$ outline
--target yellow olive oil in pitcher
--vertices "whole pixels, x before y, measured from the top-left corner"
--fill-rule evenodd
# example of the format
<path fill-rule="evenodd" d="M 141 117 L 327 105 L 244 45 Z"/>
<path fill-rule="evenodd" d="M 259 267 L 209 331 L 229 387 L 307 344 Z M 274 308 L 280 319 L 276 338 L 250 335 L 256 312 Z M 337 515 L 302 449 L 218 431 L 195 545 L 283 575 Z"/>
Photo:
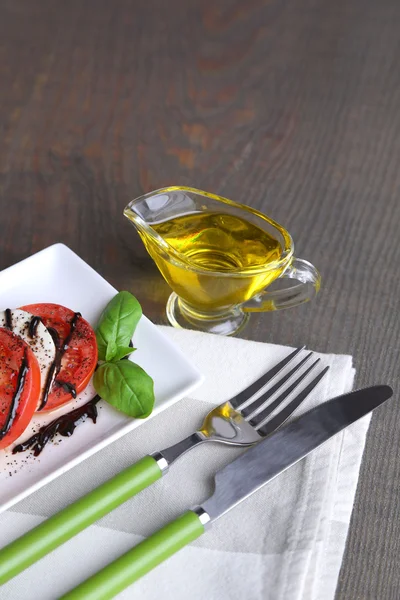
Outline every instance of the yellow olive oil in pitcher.
<path fill-rule="evenodd" d="M 160 223 L 152 224 L 152 228 L 180 255 L 168 251 L 168 247 L 161 247 L 143 232 L 141 234 L 148 250 L 171 288 L 197 313 L 213 311 L 220 312 L 249 299 L 268 285 L 282 273 L 282 267 L 267 269 L 268 265 L 279 260 L 283 249 L 278 240 L 259 227 L 240 217 L 229 214 L 210 212 L 197 212 L 172 218 Z"/>

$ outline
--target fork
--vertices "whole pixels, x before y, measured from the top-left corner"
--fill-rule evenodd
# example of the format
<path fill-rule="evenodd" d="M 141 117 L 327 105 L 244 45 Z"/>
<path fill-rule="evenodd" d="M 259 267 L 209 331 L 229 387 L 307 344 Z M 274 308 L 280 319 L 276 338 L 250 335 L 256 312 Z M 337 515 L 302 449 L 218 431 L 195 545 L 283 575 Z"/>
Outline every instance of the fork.
<path fill-rule="evenodd" d="M 176 444 L 158 452 L 146 456 L 114 477 L 53 516 L 4 548 L 0 552 L 0 585 L 4 583 L 136 494 L 159 479 L 166 473 L 170 465 L 189 450 L 205 442 L 216 442 L 246 447 L 256 443 L 283 425 L 316 386 L 328 371 L 329 367 L 323 369 L 289 402 L 278 413 L 277 410 L 317 365 L 321 359 L 317 359 L 293 380 L 293 376 L 312 358 L 313 352 L 309 352 L 276 382 L 277 377 L 305 348 L 300 348 L 295 350 L 240 393 L 209 412 L 199 430 Z M 289 384 L 276 398 L 275 395 L 285 384 Z M 273 384 L 265 391 L 257 396 L 268 384 Z"/>
<path fill-rule="evenodd" d="M 295 350 L 245 389 L 228 401 L 212 409 L 206 416 L 200 429 L 191 435 L 174 445 L 151 455 L 157 462 L 164 474 L 170 465 L 187 451 L 204 442 L 217 442 L 239 446 L 248 446 L 252 445 L 282 426 L 305 399 L 326 373 L 330 367 L 325 367 L 291 402 L 270 420 L 269 417 L 301 383 L 320 361 L 318 358 L 274 400 L 268 404 L 268 400 L 293 377 L 312 356 L 314 352 L 310 352 L 287 373 L 259 397 L 253 399 L 256 394 L 275 379 L 300 353 L 304 347 Z"/>

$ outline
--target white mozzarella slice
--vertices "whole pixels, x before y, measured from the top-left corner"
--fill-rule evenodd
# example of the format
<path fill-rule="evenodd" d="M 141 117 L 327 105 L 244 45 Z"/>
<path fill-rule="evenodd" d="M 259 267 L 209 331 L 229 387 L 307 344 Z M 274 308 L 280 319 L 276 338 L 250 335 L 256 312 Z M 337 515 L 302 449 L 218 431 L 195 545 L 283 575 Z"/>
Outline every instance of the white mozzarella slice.
<path fill-rule="evenodd" d="M 31 313 L 18 309 L 14 309 L 9 312 L 9 319 L 7 319 L 6 311 L 0 311 L 0 327 L 7 327 L 9 321 L 11 325 L 10 330 L 15 334 L 19 336 L 30 346 L 38 361 L 41 373 L 41 400 L 45 389 L 49 371 L 55 359 L 56 353 L 56 348 L 52 336 L 41 321 L 38 322 L 34 335 L 30 336 L 30 326 L 31 322 L 34 317 Z"/>

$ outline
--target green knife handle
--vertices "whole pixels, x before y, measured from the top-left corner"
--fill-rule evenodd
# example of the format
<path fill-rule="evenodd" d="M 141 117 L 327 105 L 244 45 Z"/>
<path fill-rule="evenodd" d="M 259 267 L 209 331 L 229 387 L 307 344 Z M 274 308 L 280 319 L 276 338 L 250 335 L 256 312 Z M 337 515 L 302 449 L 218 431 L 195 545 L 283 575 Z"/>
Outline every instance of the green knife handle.
<path fill-rule="evenodd" d="M 155 567 L 201 535 L 204 531 L 204 526 L 195 512 L 188 511 L 139 544 L 116 560 L 69 592 L 60 598 L 60 600 L 107 600 L 112 598 Z"/>
<path fill-rule="evenodd" d="M 150 456 L 146 456 L 138 462 L 124 470 L 111 479 L 45 521 L 24 535 L 0 550 L 0 586 L 56 548 L 136 494 L 160 478 L 162 472 L 155 459 Z"/>

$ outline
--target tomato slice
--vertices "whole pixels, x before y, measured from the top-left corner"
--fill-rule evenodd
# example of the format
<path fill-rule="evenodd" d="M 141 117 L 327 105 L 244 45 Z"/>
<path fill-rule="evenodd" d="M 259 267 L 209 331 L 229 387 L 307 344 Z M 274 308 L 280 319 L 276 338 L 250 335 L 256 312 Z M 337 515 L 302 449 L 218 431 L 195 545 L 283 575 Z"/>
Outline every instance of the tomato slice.
<path fill-rule="evenodd" d="M 73 397 L 71 388 L 77 395 L 86 388 L 97 365 L 98 353 L 95 333 L 89 323 L 78 314 L 67 308 L 57 304 L 44 303 L 25 306 L 20 308 L 34 315 L 40 317 L 45 326 L 54 334 L 54 329 L 59 340 L 61 359 L 60 369 L 49 392 L 46 404 L 41 410 L 50 411 L 70 401 Z"/>
<path fill-rule="evenodd" d="M 0 328 L 0 449 L 7 447 L 20 437 L 29 424 L 37 405 L 41 391 L 41 378 L 39 364 L 34 354 L 26 342 L 21 338 L 5 328 Z"/>

